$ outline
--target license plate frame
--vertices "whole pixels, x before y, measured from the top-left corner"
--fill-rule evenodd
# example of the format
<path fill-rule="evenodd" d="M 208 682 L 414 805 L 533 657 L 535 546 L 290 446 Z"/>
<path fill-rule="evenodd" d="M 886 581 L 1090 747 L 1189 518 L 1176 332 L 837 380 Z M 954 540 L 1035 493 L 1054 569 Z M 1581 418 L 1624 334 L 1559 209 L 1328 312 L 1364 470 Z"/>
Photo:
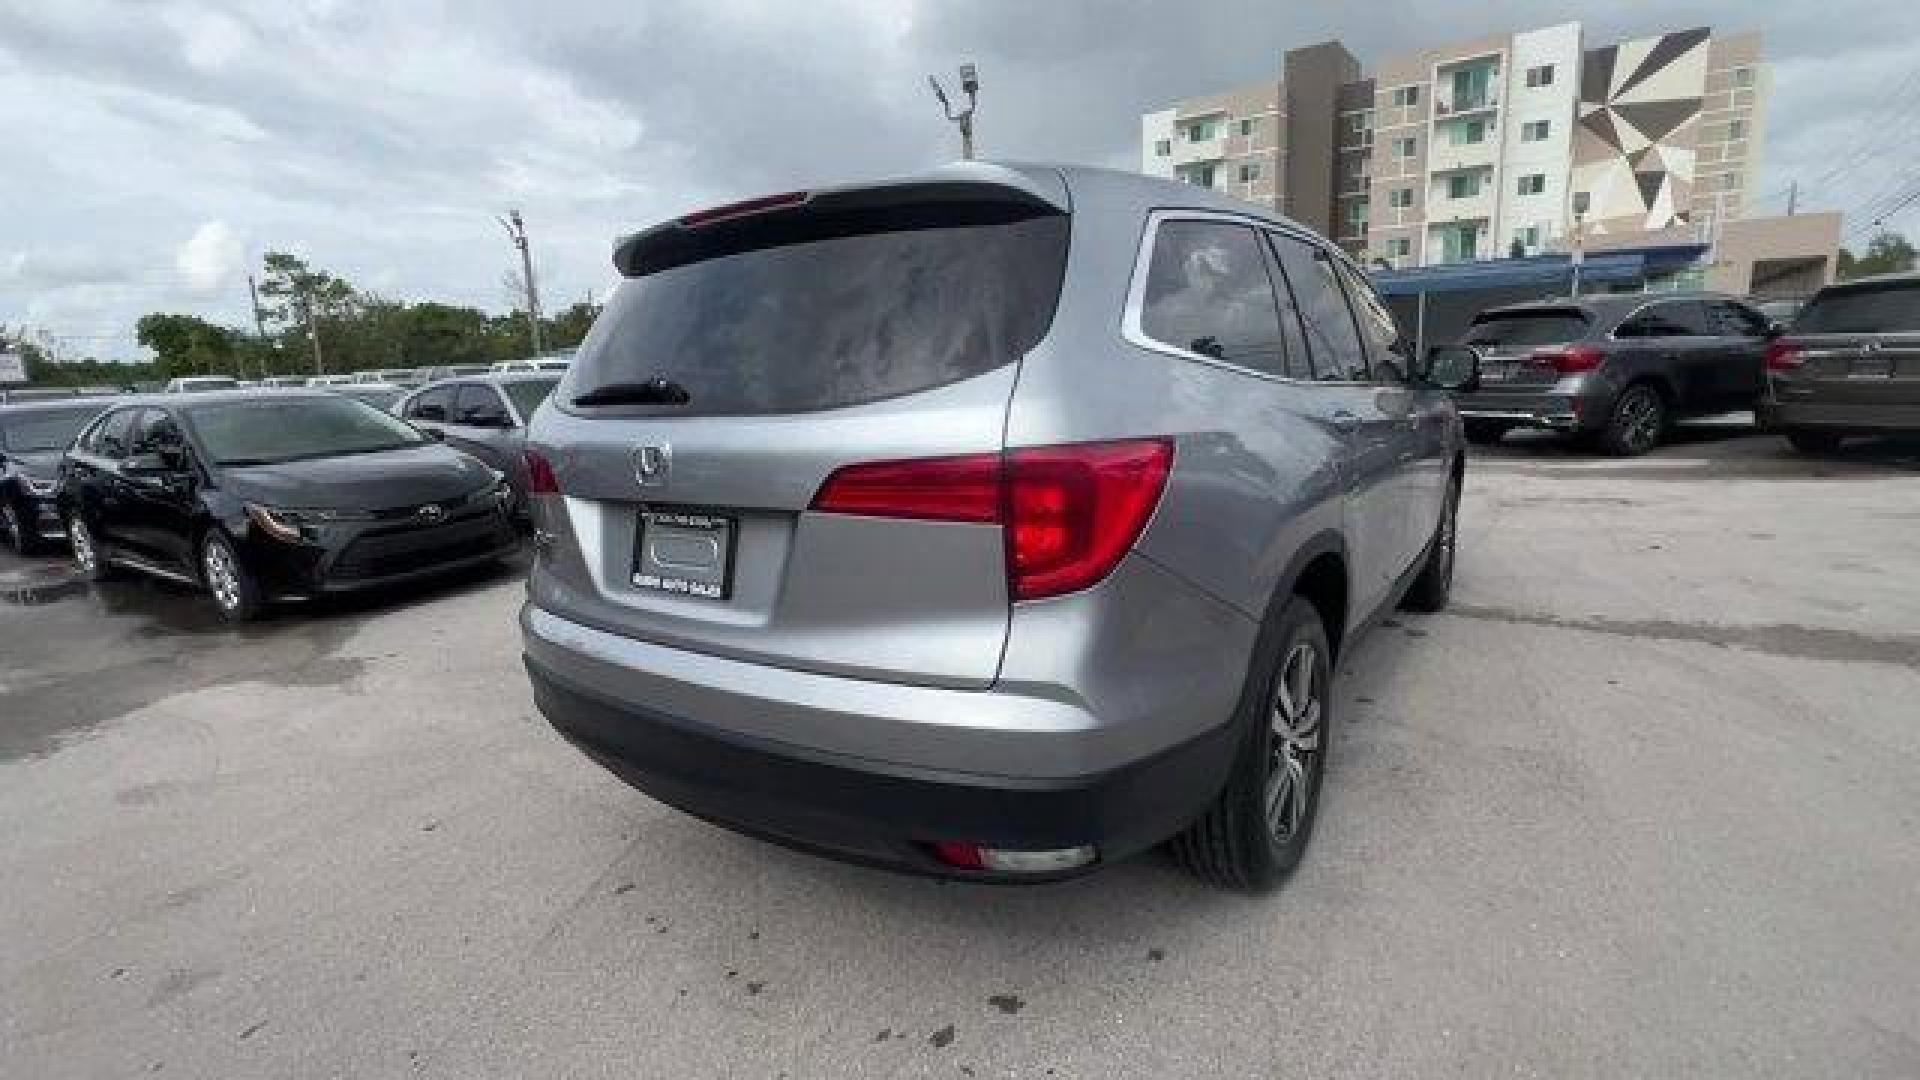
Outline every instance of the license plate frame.
<path fill-rule="evenodd" d="M 648 593 L 720 601 L 730 600 L 739 528 L 737 516 L 698 508 L 648 505 L 638 509 L 629 577 L 629 584 Z"/>
<path fill-rule="evenodd" d="M 1890 379 L 1892 375 L 1891 358 L 1882 356 L 1859 356 L 1851 361 L 1847 374 L 1847 379 L 1876 381 Z"/>

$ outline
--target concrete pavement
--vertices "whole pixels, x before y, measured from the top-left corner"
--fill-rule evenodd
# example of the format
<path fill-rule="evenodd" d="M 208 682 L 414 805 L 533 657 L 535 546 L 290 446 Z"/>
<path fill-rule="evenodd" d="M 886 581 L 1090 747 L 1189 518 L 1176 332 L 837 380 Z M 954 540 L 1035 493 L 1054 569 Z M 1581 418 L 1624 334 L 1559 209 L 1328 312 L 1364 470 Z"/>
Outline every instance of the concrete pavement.
<path fill-rule="evenodd" d="M 372 606 L 288 614 L 238 632 L 217 625 L 199 599 L 143 581 L 76 587 L 53 562 L 0 561 L 0 1076 L 44 1078 L 130 1076 L 469 1077 L 1314 1076 L 1912 1076 L 1920 1073 L 1920 476 L 1920 452 L 1879 446 L 1811 462 L 1766 439 L 1709 432 L 1635 462 L 1594 459 L 1524 436 L 1473 460 L 1453 610 L 1393 619 L 1350 658 L 1318 834 L 1301 870 L 1283 890 L 1261 898 L 1211 892 L 1154 857 L 1058 887 L 1009 890 L 927 882 L 818 860 L 729 834 L 652 803 L 588 763 L 537 720 L 518 667 L 512 575 L 475 578 Z"/>

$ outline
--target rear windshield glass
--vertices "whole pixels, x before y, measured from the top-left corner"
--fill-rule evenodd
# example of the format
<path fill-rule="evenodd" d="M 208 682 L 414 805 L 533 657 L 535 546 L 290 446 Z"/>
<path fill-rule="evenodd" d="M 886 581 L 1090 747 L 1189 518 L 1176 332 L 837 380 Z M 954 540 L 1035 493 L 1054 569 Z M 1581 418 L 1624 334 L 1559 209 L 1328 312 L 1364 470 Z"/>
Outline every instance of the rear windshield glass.
<path fill-rule="evenodd" d="M 620 282 L 578 353 L 560 393 L 565 402 L 603 400 L 611 411 L 679 415 L 749 414 L 806 411 L 860 404 L 932 388 L 989 371 L 1018 359 L 1044 335 L 1058 298 L 1068 241 L 1067 218 L 1011 207 L 953 227 L 934 217 L 903 229 L 896 214 L 885 231 L 864 230 L 856 219 L 837 235 L 741 251 L 658 270 Z M 615 388 L 651 385 L 664 392 L 620 395 Z"/>
<path fill-rule="evenodd" d="M 502 389 L 523 421 L 529 419 L 542 402 L 549 396 L 558 383 L 557 379 L 540 379 L 518 380 L 500 384 Z"/>
<path fill-rule="evenodd" d="M 1495 352 L 1523 351 L 1543 346 L 1561 344 L 1579 339 L 1586 333 L 1588 322 L 1583 314 L 1575 310 L 1538 310 L 1522 312 L 1489 312 L 1478 315 L 1465 336 L 1465 344 L 1482 347 Z"/>
<path fill-rule="evenodd" d="M 325 396 L 225 402 L 189 407 L 184 413 L 213 463 L 229 466 L 255 465 L 381 451 L 421 444 L 427 440 L 411 426 L 373 407 L 346 396 L 331 394 Z"/>
<path fill-rule="evenodd" d="M 95 405 L 70 409 L 38 409 L 0 416 L 0 448 L 20 453 L 65 449 L 88 422 L 103 411 L 103 405 Z"/>
<path fill-rule="evenodd" d="M 1799 333 L 1869 333 L 1920 332 L 1920 282 L 1898 282 L 1874 286 L 1858 287 L 1820 294 L 1803 309 L 1793 324 L 1792 331 Z"/>

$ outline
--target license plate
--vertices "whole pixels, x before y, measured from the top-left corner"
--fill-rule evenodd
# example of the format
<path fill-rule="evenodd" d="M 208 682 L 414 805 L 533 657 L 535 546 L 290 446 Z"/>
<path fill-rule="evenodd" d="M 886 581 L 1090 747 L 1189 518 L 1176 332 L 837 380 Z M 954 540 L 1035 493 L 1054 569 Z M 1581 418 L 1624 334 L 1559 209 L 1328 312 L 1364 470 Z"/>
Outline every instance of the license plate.
<path fill-rule="evenodd" d="M 1851 379 L 1885 379 L 1890 377 L 1891 369 L 1890 359 L 1875 357 L 1859 357 L 1852 360 L 1847 377 Z"/>
<path fill-rule="evenodd" d="M 631 581 L 634 587 L 710 599 L 728 598 L 736 523 L 732 517 L 675 510 L 642 510 L 639 516 Z"/>
<path fill-rule="evenodd" d="M 1516 372 L 1518 367 L 1517 362 L 1510 360 L 1490 359 L 1482 363 L 1481 375 L 1482 381 L 1495 382 L 1507 381 L 1512 378 Z"/>

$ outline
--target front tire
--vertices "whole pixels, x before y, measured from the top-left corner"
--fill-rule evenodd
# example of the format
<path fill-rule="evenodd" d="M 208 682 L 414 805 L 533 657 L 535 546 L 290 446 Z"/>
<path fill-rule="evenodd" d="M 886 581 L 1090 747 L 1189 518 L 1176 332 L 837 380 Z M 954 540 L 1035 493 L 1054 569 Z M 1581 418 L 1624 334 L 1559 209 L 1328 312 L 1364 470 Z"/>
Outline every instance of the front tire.
<path fill-rule="evenodd" d="M 1401 607 L 1418 612 L 1437 612 L 1445 608 L 1449 600 L 1457 549 L 1457 517 L 1460 494 L 1460 482 L 1457 476 L 1449 479 L 1442 515 L 1428 546 L 1421 570 L 1402 599 Z"/>
<path fill-rule="evenodd" d="M 1215 803 L 1170 845 L 1175 859 L 1202 879 L 1223 887 L 1259 892 L 1274 887 L 1298 864 L 1310 839 L 1324 774 L 1328 727 L 1332 718 L 1331 653 L 1327 631 L 1319 611 L 1304 596 L 1291 596 L 1262 640 L 1236 724 L 1243 732 L 1241 750 Z"/>
<path fill-rule="evenodd" d="M 107 580 L 113 576 L 111 568 L 101 551 L 96 538 L 82 516 L 77 513 L 69 516 L 67 528 L 76 576 L 90 582 L 99 582 Z"/>
<path fill-rule="evenodd" d="M 1807 454 L 1819 454 L 1830 453 L 1838 449 L 1841 443 L 1841 437 L 1828 432 L 1810 431 L 1794 431 L 1786 434 L 1785 438 L 1796 451 Z"/>
<path fill-rule="evenodd" d="M 258 615 L 262 605 L 261 594 L 256 580 L 241 560 L 228 539 L 219 531 L 210 531 L 202 542 L 200 564 L 202 578 L 219 612 L 227 621 L 237 623 L 249 621 Z"/>
<path fill-rule="evenodd" d="M 1616 399 L 1610 412 L 1606 426 L 1600 433 L 1599 443 L 1606 452 L 1616 456 L 1638 456 L 1655 448 L 1663 438 L 1668 421 L 1666 401 L 1657 388 L 1650 383 L 1640 382 L 1626 387 Z"/>
<path fill-rule="evenodd" d="M 0 541 L 24 557 L 36 554 L 39 546 L 36 538 L 26 526 L 14 501 L 4 493 L 0 493 Z"/>

